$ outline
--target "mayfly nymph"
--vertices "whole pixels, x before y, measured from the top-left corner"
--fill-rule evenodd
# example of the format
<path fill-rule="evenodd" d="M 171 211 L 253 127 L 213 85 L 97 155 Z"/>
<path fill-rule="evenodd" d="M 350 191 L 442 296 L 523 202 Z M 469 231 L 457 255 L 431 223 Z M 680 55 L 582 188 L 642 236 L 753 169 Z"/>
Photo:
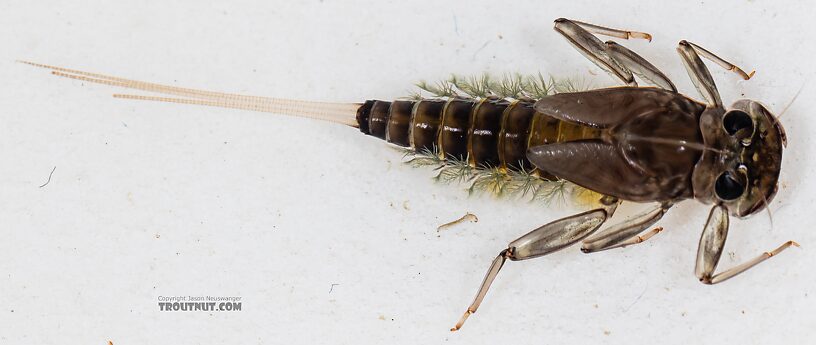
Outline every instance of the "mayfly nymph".
<path fill-rule="evenodd" d="M 116 94 L 117 98 L 204 105 L 293 115 L 344 124 L 407 150 L 413 165 L 437 165 L 439 180 L 471 180 L 471 187 L 536 196 L 554 194 L 568 182 L 589 193 L 597 202 L 595 208 L 545 224 L 514 240 L 494 258 L 475 298 L 452 330 L 459 330 L 467 318 L 477 310 L 504 263 L 540 257 L 581 242 L 581 251 L 588 253 L 640 243 L 661 231 L 661 227 L 652 228 L 675 203 L 691 198 L 712 206 L 699 242 L 694 275 L 704 284 L 715 284 L 733 277 L 797 243 L 790 241 L 737 266 L 715 273 L 728 233 L 730 215 L 741 219 L 765 209 L 775 196 L 786 139 L 784 129 L 772 112 L 755 100 L 740 100 L 725 108 L 703 57 L 749 80 L 752 75 L 692 42 L 680 41 L 676 49 L 703 101 L 678 93 L 673 83 L 656 67 L 632 51 L 612 41 L 603 42 L 594 35 L 652 40 L 648 33 L 613 29 L 565 19 L 556 19 L 554 28 L 589 60 L 622 82 L 625 86 L 588 90 L 561 87 L 543 78 L 512 77 L 498 83 L 486 78 L 454 78 L 436 85 L 419 85 L 436 96 L 392 101 L 371 100 L 360 103 L 334 103 L 302 101 L 221 93 L 162 85 L 28 62 L 32 65 L 49 69 L 57 76 L 162 94 L 176 97 Z M 597 231 L 610 219 L 622 201 L 655 204 L 645 212 Z M 640 88 L 634 76 L 654 86 Z"/>

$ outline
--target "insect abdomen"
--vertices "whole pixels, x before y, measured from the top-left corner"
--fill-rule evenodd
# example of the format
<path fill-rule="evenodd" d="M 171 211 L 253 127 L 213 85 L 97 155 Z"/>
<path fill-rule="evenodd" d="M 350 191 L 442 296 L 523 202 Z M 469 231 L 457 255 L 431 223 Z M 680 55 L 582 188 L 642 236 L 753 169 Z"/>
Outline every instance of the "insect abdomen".
<path fill-rule="evenodd" d="M 516 100 L 512 101 L 484 99 L 479 100 L 454 98 L 449 100 L 430 99 L 415 101 L 402 100 L 391 102 L 374 100 L 368 101 L 358 109 L 357 120 L 362 132 L 385 140 L 394 144 L 419 150 L 436 150 L 442 158 L 468 159 L 469 164 L 475 167 L 499 167 L 517 170 L 533 170 L 533 165 L 525 158 L 528 147 L 552 143 L 584 139 L 597 138 L 601 135 L 599 130 L 562 121 L 536 111 L 533 107 L 533 102 Z"/>

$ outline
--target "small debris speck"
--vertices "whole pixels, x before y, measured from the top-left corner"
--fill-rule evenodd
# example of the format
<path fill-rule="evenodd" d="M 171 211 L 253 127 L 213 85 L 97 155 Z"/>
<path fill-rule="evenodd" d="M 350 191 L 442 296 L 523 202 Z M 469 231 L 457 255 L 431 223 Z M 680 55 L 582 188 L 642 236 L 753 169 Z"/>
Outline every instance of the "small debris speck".
<path fill-rule="evenodd" d="M 478 217 L 475 215 L 468 212 L 463 216 L 456 220 L 441 225 L 437 228 L 437 232 L 439 232 L 445 229 L 450 227 L 467 221 L 470 222 L 478 222 Z"/>
<path fill-rule="evenodd" d="M 43 188 L 45 186 L 49 184 L 52 178 L 52 176 L 56 168 L 56 166 L 55 165 L 49 174 L 47 180 L 44 184 L 40 185 L 39 188 Z"/>

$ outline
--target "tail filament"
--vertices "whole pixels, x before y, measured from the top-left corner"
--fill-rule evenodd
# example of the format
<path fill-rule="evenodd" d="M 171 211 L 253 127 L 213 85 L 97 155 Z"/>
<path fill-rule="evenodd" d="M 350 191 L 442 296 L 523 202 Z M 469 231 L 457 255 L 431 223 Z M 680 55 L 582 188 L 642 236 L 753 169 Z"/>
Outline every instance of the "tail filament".
<path fill-rule="evenodd" d="M 309 118 L 357 127 L 356 114 L 361 104 L 357 103 L 339 103 L 306 101 L 234 94 L 178 87 L 134 80 L 36 63 L 25 61 L 19 61 L 25 64 L 50 70 L 55 76 L 93 83 L 143 91 L 160 94 L 178 96 L 178 98 L 148 95 L 114 94 L 114 98 L 185 104 L 189 104 L 281 114 Z"/>

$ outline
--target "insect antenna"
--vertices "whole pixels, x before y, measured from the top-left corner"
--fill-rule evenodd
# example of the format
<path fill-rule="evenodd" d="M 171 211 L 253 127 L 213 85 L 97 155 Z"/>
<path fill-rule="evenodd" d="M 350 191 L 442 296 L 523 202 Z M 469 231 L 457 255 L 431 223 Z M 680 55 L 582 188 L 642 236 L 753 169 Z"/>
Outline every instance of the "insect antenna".
<path fill-rule="evenodd" d="M 305 101 L 225 93 L 172 86 L 134 80 L 54 66 L 25 61 L 18 61 L 22 63 L 41 68 L 50 69 L 52 74 L 56 76 L 93 83 L 169 95 L 179 96 L 182 98 L 121 94 L 115 94 L 114 98 L 210 106 L 282 114 L 315 119 L 343 124 L 356 127 L 356 113 L 360 103 L 337 103 Z"/>
<path fill-rule="evenodd" d="M 804 89 L 805 83 L 803 83 L 800 87 L 796 94 L 794 96 L 783 109 L 779 114 L 779 115 L 775 117 L 777 123 L 790 107 L 796 100 Z"/>
<path fill-rule="evenodd" d="M 770 209 L 770 206 L 766 197 L 763 193 L 762 196 L 762 200 L 763 202 L 769 218 L 771 230 L 773 230 L 773 226 L 774 222 L 773 221 L 773 217 L 772 213 Z"/>

